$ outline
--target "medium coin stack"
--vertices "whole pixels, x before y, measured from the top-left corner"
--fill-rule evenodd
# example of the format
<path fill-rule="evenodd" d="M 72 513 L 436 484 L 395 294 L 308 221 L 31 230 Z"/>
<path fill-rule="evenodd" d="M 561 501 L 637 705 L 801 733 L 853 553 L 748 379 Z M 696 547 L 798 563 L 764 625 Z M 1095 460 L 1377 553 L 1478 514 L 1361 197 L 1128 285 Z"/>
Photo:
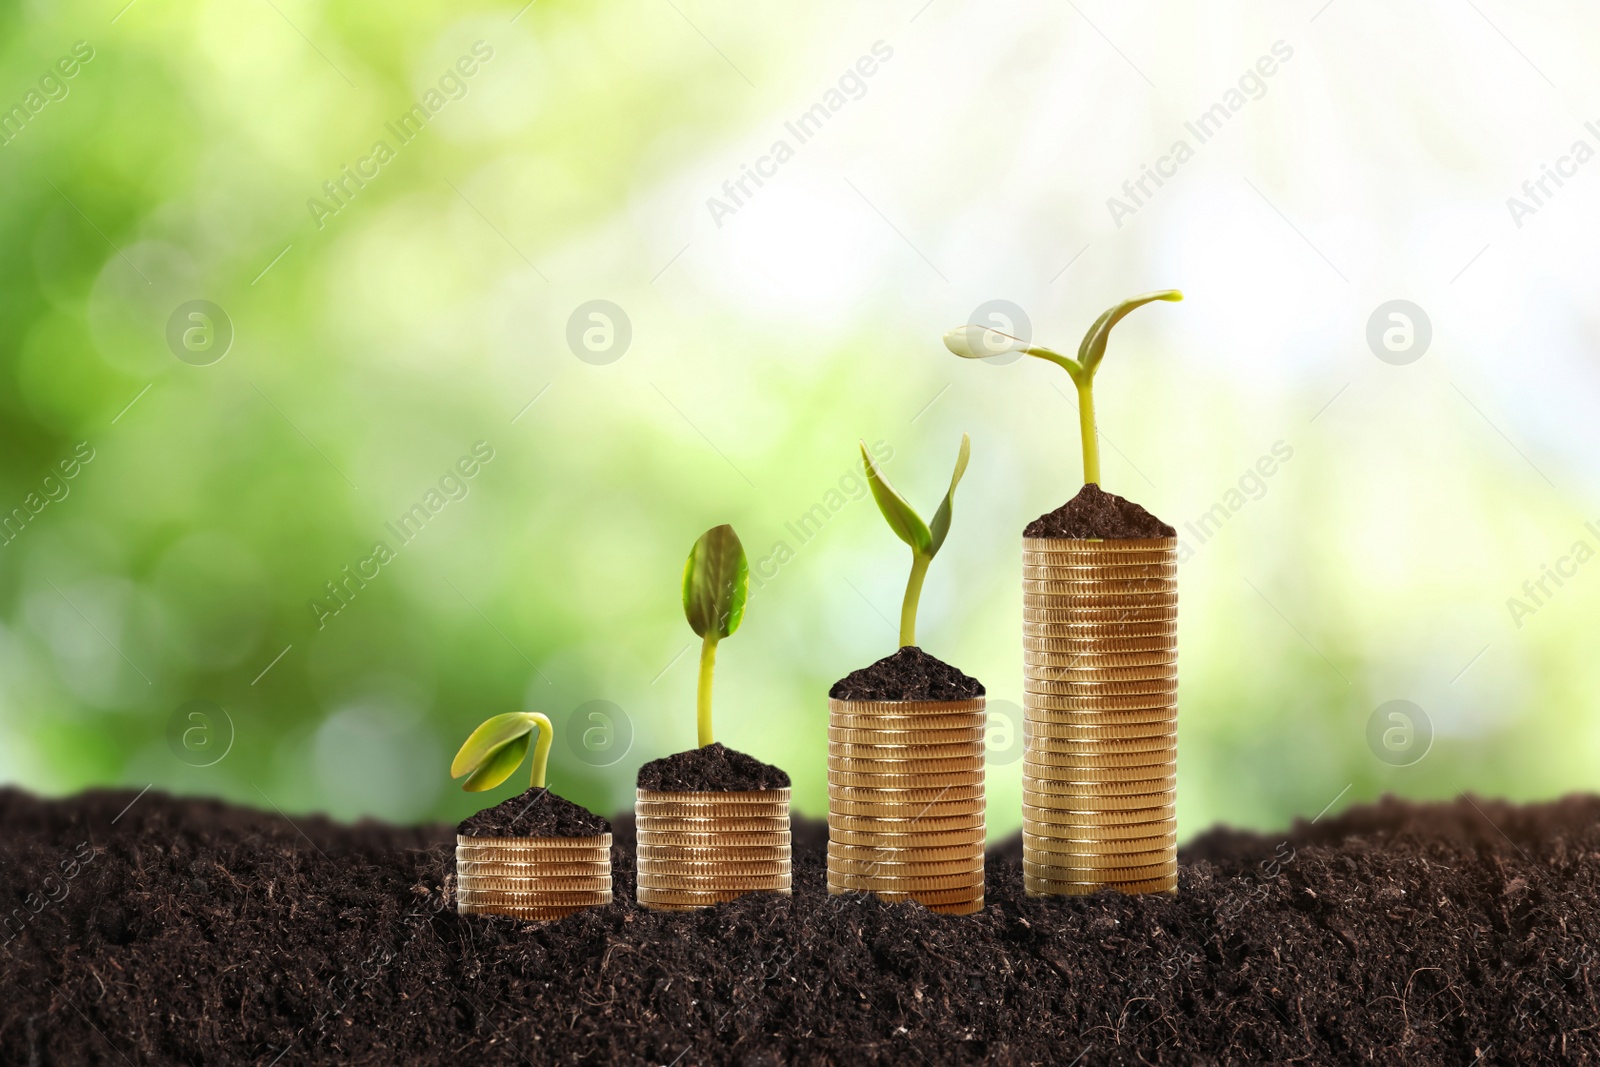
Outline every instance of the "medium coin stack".
<path fill-rule="evenodd" d="M 1089 894 L 1107 886 L 1129 894 L 1176 891 L 1176 783 L 1177 603 L 1175 538 L 1100 541 L 1048 538 L 1024 538 L 1025 741 L 1023 827 L 1025 889 L 1030 895 Z"/>
<path fill-rule="evenodd" d="M 950 701 L 830 701 L 828 882 L 830 893 L 871 892 L 887 900 L 917 900 L 933 911 L 968 915 L 983 910 L 985 826 L 984 761 L 985 700 Z"/>
<path fill-rule="evenodd" d="M 688 910 L 707 907 L 756 891 L 790 895 L 792 875 L 789 788 L 740 792 L 672 792 L 637 789 L 636 796 L 637 862 L 637 899 L 640 904 L 654 910 Z"/>
<path fill-rule="evenodd" d="M 554 920 L 585 908 L 612 903 L 610 853 L 612 838 L 611 833 L 579 838 L 543 837 L 479 837 L 458 835 L 456 853 L 457 909 L 460 914 L 499 914 L 527 920 Z"/>

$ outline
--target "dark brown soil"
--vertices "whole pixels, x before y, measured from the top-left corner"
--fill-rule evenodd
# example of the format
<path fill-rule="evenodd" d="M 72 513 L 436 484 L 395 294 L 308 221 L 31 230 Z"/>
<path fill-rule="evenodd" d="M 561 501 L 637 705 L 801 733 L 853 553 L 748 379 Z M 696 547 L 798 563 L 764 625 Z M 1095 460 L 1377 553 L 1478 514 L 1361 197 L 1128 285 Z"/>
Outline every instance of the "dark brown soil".
<path fill-rule="evenodd" d="M 1025 528 L 1023 536 L 1033 538 L 1095 539 L 1147 539 L 1176 537 L 1176 531 L 1139 505 L 1122 497 L 1104 492 L 1096 483 L 1087 483 L 1071 501 L 1031 522 Z"/>
<path fill-rule="evenodd" d="M 832 699 L 868 701 L 950 701 L 971 700 L 986 694 L 980 682 L 914 646 L 906 646 L 867 667 L 850 673 L 831 687 L 829 694 Z"/>
<path fill-rule="evenodd" d="M 714 742 L 708 746 L 682 752 L 644 764 L 638 772 L 637 786 L 642 789 L 665 791 L 737 792 L 785 788 L 790 787 L 790 778 L 782 769 L 762 762 L 746 754 Z"/>
<path fill-rule="evenodd" d="M 1418 807 L 1390 801 L 1268 836 L 1214 830 L 1183 850 L 1178 896 L 1026 899 L 1015 840 L 990 853 L 987 908 L 975 917 L 935 916 L 917 905 L 826 895 L 823 823 L 796 820 L 794 896 L 755 895 L 699 914 L 646 913 L 634 905 L 631 819 L 617 819 L 614 904 L 547 925 L 455 916 L 451 904 L 453 828 L 344 827 L 151 794 L 101 793 L 54 803 L 0 790 L 0 899 L 13 924 L 0 934 L 0 1064 L 53 1064 L 656 1064 L 1399 1064 L 1447 1067 L 1600 1061 L 1600 797 L 1524 807 L 1473 799 Z"/>
<path fill-rule="evenodd" d="M 581 838 L 597 836 L 611 831 L 610 821 L 544 788 L 534 788 L 490 808 L 484 809 L 460 823 L 456 829 L 459 835 L 485 837 L 542 837 Z"/>

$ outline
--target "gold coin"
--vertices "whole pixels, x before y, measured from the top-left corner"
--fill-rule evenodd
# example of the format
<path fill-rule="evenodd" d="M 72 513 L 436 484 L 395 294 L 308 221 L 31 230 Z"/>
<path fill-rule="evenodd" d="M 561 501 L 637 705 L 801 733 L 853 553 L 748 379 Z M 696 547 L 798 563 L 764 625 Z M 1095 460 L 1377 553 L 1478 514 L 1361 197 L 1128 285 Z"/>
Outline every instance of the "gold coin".
<path fill-rule="evenodd" d="M 485 906 L 457 904 L 457 912 L 461 915 L 492 915 L 513 918 L 518 920 L 543 922 L 561 919 L 589 907 L 611 904 L 610 899 L 593 904 L 552 907 Z"/>
<path fill-rule="evenodd" d="M 955 914 L 971 914 L 971 911 L 949 910 L 968 908 L 975 904 L 978 911 L 982 908 L 984 887 L 979 885 L 943 890 L 866 890 L 837 887 L 830 884 L 828 891 L 830 895 L 873 895 L 888 903 L 914 901 L 932 910 Z"/>
<path fill-rule="evenodd" d="M 955 847 L 933 848 L 924 847 L 886 848 L 857 847 L 830 841 L 828 852 L 829 862 L 849 863 L 861 868 L 874 865 L 935 864 L 956 864 L 964 867 L 983 862 L 984 849 L 981 841 Z"/>
<path fill-rule="evenodd" d="M 610 888 L 603 890 L 563 893 L 535 893 L 507 890 L 487 890 L 456 894 L 458 905 L 478 908 L 511 906 L 548 908 L 561 907 L 587 907 L 610 902 L 611 892 Z"/>
<path fill-rule="evenodd" d="M 1024 651 L 1024 668 L 1033 668 L 1027 672 L 1031 677 L 1057 681 L 1136 681 L 1177 679 L 1178 665 L 1175 658 L 1162 662 L 1116 664 L 1097 657 L 1069 652 Z"/>
<path fill-rule="evenodd" d="M 1109 777 L 1086 781 L 1082 780 L 1064 781 L 1037 776 L 1037 769 L 1025 764 L 1023 786 L 1028 799 L 1043 797 L 1073 798 L 1098 804 L 1129 797 L 1144 795 L 1165 796 L 1175 792 L 1176 777 L 1172 774 L 1161 778 L 1136 777 L 1123 780 Z M 1081 771 L 1072 773 L 1075 780 L 1086 776 Z"/>
<path fill-rule="evenodd" d="M 1024 697 L 1025 719 L 1035 723 L 1087 728 L 1094 727 L 1112 728 L 1169 724 L 1176 720 L 1178 712 L 1176 694 L 1149 694 L 1120 697 L 1026 693 Z"/>
<path fill-rule="evenodd" d="M 959 716 L 982 710 L 986 698 L 978 697 L 967 700 L 951 701 L 917 700 L 895 701 L 849 701 L 830 698 L 828 704 L 830 712 L 855 716 L 882 717 L 906 716 L 919 718 L 944 715 Z"/>
<path fill-rule="evenodd" d="M 680 911 L 695 910 L 734 900 L 751 892 L 762 892 L 785 896 L 791 895 L 791 890 L 787 887 L 779 889 L 746 890 L 742 889 L 690 891 L 639 889 L 635 897 L 640 904 L 652 910 L 667 911 Z"/>
<path fill-rule="evenodd" d="M 1171 553 L 1175 559 L 1178 542 L 1176 537 L 1129 539 L 1090 539 L 1025 537 L 1023 541 L 1024 550 L 1056 552 L 1065 554 L 1098 553 L 1117 554 L 1147 552 Z"/>
<path fill-rule="evenodd" d="M 709 804 L 684 804 L 673 801 L 650 801 L 638 800 L 635 805 L 636 814 L 656 816 L 691 818 L 715 818 L 722 817 L 738 819 L 763 818 L 782 818 L 789 814 L 787 804 L 756 805 L 752 804 L 735 804 L 722 806 Z"/>
<path fill-rule="evenodd" d="M 880 877 L 897 879 L 915 877 L 939 877 L 966 874 L 983 870 L 983 855 L 967 856 L 952 860 L 858 860 L 829 853 L 828 868 L 830 874 L 851 877 Z"/>
<path fill-rule="evenodd" d="M 1178 586 L 1175 576 L 1149 572 L 1143 568 L 1072 568 L 1024 563 L 1022 576 L 1025 593 L 1040 595 L 1095 595 L 1105 593 L 1149 592 L 1176 593 Z"/>
<path fill-rule="evenodd" d="M 916 743 L 913 738 L 928 734 L 933 743 L 962 739 L 962 734 L 982 729 L 986 718 L 986 710 L 981 707 L 975 711 L 954 715 L 922 718 L 877 716 L 857 717 L 835 713 L 830 715 L 828 725 L 831 739 L 852 742 L 855 738 L 838 735 L 856 731 L 869 736 L 863 743 L 880 743 L 877 738 L 885 735 L 891 743 Z"/>
<path fill-rule="evenodd" d="M 1115 633 L 1118 626 L 1144 627 L 1157 623 L 1173 623 L 1177 618 L 1177 605 L 1143 605 L 1137 602 L 1110 606 L 1076 605 L 1059 602 L 1057 598 L 1024 596 L 1024 621 L 1038 623 L 1076 623 L 1090 629 L 1110 635 Z"/>
<path fill-rule="evenodd" d="M 980 807 L 971 807 L 967 810 L 923 814 L 862 816 L 852 813 L 830 812 L 828 816 L 831 832 L 872 833 L 913 832 L 944 833 L 985 827 L 984 811 Z"/>
<path fill-rule="evenodd" d="M 828 883 L 830 890 L 836 888 L 849 891 L 901 892 L 913 894 L 946 890 L 966 889 L 970 890 L 981 888 L 984 883 L 984 871 L 978 870 L 954 874 L 896 877 L 881 875 L 857 875 L 829 870 Z"/>
<path fill-rule="evenodd" d="M 646 831 L 695 833 L 710 832 L 739 833 L 781 833 L 790 831 L 790 820 L 787 815 L 770 817 L 737 817 L 733 816 L 707 817 L 666 816 L 643 813 L 638 815 L 636 825 Z"/>
<path fill-rule="evenodd" d="M 906 775 L 981 773 L 985 766 L 983 757 L 976 755 L 965 755 L 948 759 L 920 759 L 912 760 L 872 759 L 864 760 L 852 757 L 830 756 L 827 761 L 828 770 L 833 771 L 861 774 Z"/>
<path fill-rule="evenodd" d="M 829 797 L 869 800 L 902 800 L 909 796 L 928 791 L 928 799 L 953 799 L 960 796 L 981 796 L 984 788 L 982 772 L 965 772 L 947 775 L 906 775 L 852 774 L 840 771 L 829 771 Z"/>
<path fill-rule="evenodd" d="M 1115 882 L 1148 881 L 1176 873 L 1177 863 L 1175 857 L 1157 859 L 1147 863 L 1134 862 L 1130 865 L 1116 866 L 1100 864 L 1081 864 L 1050 853 L 1029 853 L 1025 848 L 1023 862 L 1024 876 L 1042 879 L 1068 881 L 1089 881 L 1100 879 Z M 1088 857 L 1092 859 L 1104 859 L 1107 857 Z"/>
<path fill-rule="evenodd" d="M 508 874 L 560 873 L 581 874 L 604 874 L 610 870 L 610 853 L 600 853 L 597 857 L 564 859 L 514 860 L 485 860 L 460 857 L 459 850 L 456 861 L 458 873 L 483 873 L 498 872 Z"/>
<path fill-rule="evenodd" d="M 1025 720 L 1027 745 L 1035 752 L 1074 753 L 1088 757 L 1108 757 L 1124 755 L 1164 755 L 1169 761 L 1178 750 L 1178 731 L 1171 729 L 1162 734 L 1127 737 L 1119 736 L 1114 729 L 1104 729 L 1101 733 L 1085 736 L 1083 729 L 1063 728 L 1056 723 L 1037 723 Z"/>
<path fill-rule="evenodd" d="M 893 830 L 847 830 L 833 825 L 830 818 L 829 843 L 858 848 L 929 848 L 982 847 L 986 839 L 986 827 L 979 826 L 946 830 L 901 832 Z"/>
<path fill-rule="evenodd" d="M 493 847 L 517 850 L 556 850 L 609 849 L 612 844 L 612 834 L 608 832 L 603 834 L 584 837 L 499 837 L 457 835 L 456 843 L 460 847 Z"/>
<path fill-rule="evenodd" d="M 1038 667 L 1026 669 L 1024 680 L 1024 701 L 1029 701 L 1036 696 L 1076 698 L 1092 706 L 1094 702 L 1108 702 L 1136 697 L 1160 699 L 1148 700 L 1134 706 L 1148 708 L 1171 706 L 1175 703 L 1178 685 L 1176 677 L 1140 680 L 1096 681 L 1061 677 L 1058 672 Z"/>
<path fill-rule="evenodd" d="M 1134 710 L 1097 711 L 1066 711 L 1047 708 L 1025 708 L 1025 729 L 1044 737 L 1075 738 L 1101 737 L 1129 739 L 1175 733 L 1177 721 L 1177 707 Z"/>
<path fill-rule="evenodd" d="M 829 741 L 828 752 L 829 756 L 868 760 L 880 759 L 899 760 L 920 760 L 969 756 L 982 756 L 986 750 L 983 739 L 942 744 L 898 745 L 877 745 L 851 744 Z"/>
<path fill-rule="evenodd" d="M 561 849 L 512 848 L 494 845 L 487 846 L 464 844 L 457 844 L 455 852 L 459 860 L 550 863 L 581 862 L 607 858 L 610 852 L 610 846 L 587 846 L 583 848 Z"/>
<path fill-rule="evenodd" d="M 1109 752 L 1120 748 L 1151 747 L 1174 743 L 1177 736 L 1176 719 L 1174 715 L 1162 721 L 1086 724 L 1025 718 L 1025 737 L 1049 744 L 1097 742 L 1104 744 Z"/>
<path fill-rule="evenodd" d="M 1078 867 L 1135 867 L 1176 860 L 1176 842 L 1166 843 L 1164 838 L 1144 839 L 1129 839 L 1112 842 L 1090 842 L 1086 846 L 1053 838 L 1024 834 L 1024 856 L 1036 863 Z M 1133 847 L 1145 841 L 1155 842 L 1146 847 Z"/>
<path fill-rule="evenodd" d="M 610 889 L 612 884 L 611 876 L 572 878 L 528 878 L 481 876 L 457 877 L 457 893 L 508 892 L 544 893 L 591 892 Z"/>
<path fill-rule="evenodd" d="M 720 879 L 726 877 L 737 880 L 745 879 L 766 880 L 791 875 L 792 869 L 789 860 L 758 862 L 688 862 L 662 857 L 649 860 L 640 857 L 636 873 L 658 884 L 660 879 Z M 736 880 L 733 884 L 743 884 Z"/>
<path fill-rule="evenodd" d="M 950 818 L 982 812 L 984 808 L 984 797 L 972 797 L 898 803 L 876 800 L 865 800 L 829 797 L 829 813 L 858 818 L 864 817 L 880 819 L 903 819 L 914 822 L 926 819 Z"/>
<path fill-rule="evenodd" d="M 1170 850 L 1176 847 L 1176 829 L 1170 828 L 1161 831 L 1151 830 L 1140 836 L 1111 837 L 1097 834 L 1093 828 L 1075 829 L 1047 824 L 1025 823 L 1023 833 L 1024 842 L 1044 851 L 1095 854 L 1107 854 L 1123 852 L 1137 853 Z M 1040 825 L 1048 828 L 1041 831 Z"/>
<path fill-rule="evenodd" d="M 1048 653 L 1060 656 L 1071 656 L 1093 666 L 1108 667 L 1177 663 L 1177 649 L 1172 641 L 1156 641 L 1146 642 L 1147 647 L 1127 649 L 1103 646 L 1108 643 L 1075 642 L 1068 638 L 1056 636 L 1030 636 L 1024 635 L 1024 651 L 1039 653 Z"/>
<path fill-rule="evenodd" d="M 1061 632 L 1065 628 L 1057 624 L 1025 624 L 1023 628 L 1025 650 L 1049 649 L 1062 653 L 1073 653 L 1092 657 L 1107 655 L 1147 655 L 1171 653 L 1176 647 L 1176 634 L 1158 634 L 1142 636 L 1091 636 Z"/>
<path fill-rule="evenodd" d="M 1178 575 L 1178 564 L 1171 560 L 1136 562 L 1086 560 L 1079 557 L 1064 558 L 1061 554 L 1030 552 L 1025 551 L 1022 556 L 1023 577 L 1032 579 L 1093 580 L 1104 578 L 1119 579 L 1151 579 L 1175 581 Z"/>
<path fill-rule="evenodd" d="M 640 830 L 637 835 L 637 847 L 726 848 L 790 847 L 791 835 L 790 831 L 762 833 L 727 834 L 712 832 L 686 833 Z"/>
<path fill-rule="evenodd" d="M 1120 827 L 1141 827 L 1146 825 L 1172 823 L 1175 827 L 1175 806 L 1171 794 L 1153 799 L 1147 807 L 1102 807 L 1089 810 L 1075 810 L 1067 805 L 1076 803 L 1076 799 L 1067 797 L 1051 797 L 1062 804 L 1055 806 L 1044 806 L 1025 799 L 1022 808 L 1024 823 L 1051 824 L 1064 827 L 1084 826 L 1097 828 L 1097 832 L 1109 832 Z"/>
<path fill-rule="evenodd" d="M 1171 747 L 1153 752 L 1110 753 L 1102 755 L 1048 751 L 1037 746 L 1038 738 L 1029 737 L 1024 752 L 1025 774 L 1056 783 L 1080 782 L 1087 783 L 1165 778 L 1177 774 L 1175 749 Z"/>
<path fill-rule="evenodd" d="M 1056 811 L 1093 814 L 1134 811 L 1159 808 L 1171 804 L 1175 795 L 1175 789 L 1171 787 L 1133 793 L 1100 792 L 1095 794 L 1042 792 L 1031 788 L 1032 783 L 1025 777 L 1023 783 L 1023 800 L 1025 804 Z"/>
<path fill-rule="evenodd" d="M 691 806 L 727 807 L 746 804 L 760 806 L 787 806 L 790 801 L 791 788 L 784 787 L 766 790 L 744 791 L 659 791 L 636 788 L 636 801 L 642 803 L 672 803 Z"/>
<path fill-rule="evenodd" d="M 665 874 L 650 872 L 639 874 L 636 883 L 639 888 L 684 892 L 697 891 L 727 890 L 755 891 L 790 887 L 791 875 L 787 873 L 742 877 L 729 874 L 708 874 L 704 875 L 683 873 Z"/>
<path fill-rule="evenodd" d="M 839 743 L 884 746 L 967 744 L 984 739 L 985 721 L 981 716 L 974 721 L 965 722 L 958 726 L 894 730 L 839 725 L 830 723 L 828 730 L 828 740 Z"/>
<path fill-rule="evenodd" d="M 908 788 L 895 788 L 872 785 L 858 786 L 829 784 L 828 793 L 830 799 L 855 802 L 908 804 L 968 800 L 983 800 L 984 788 L 981 778 L 975 781 L 968 777 L 967 781 L 959 785 L 923 786 Z"/>
<path fill-rule="evenodd" d="M 1025 877 L 1024 882 L 1027 895 L 1036 897 L 1061 895 L 1072 896 L 1086 896 L 1108 889 L 1127 895 L 1170 894 L 1176 891 L 1176 874 L 1161 878 L 1137 882 L 1111 883 L 1102 881 L 1080 882 L 1066 882 Z"/>

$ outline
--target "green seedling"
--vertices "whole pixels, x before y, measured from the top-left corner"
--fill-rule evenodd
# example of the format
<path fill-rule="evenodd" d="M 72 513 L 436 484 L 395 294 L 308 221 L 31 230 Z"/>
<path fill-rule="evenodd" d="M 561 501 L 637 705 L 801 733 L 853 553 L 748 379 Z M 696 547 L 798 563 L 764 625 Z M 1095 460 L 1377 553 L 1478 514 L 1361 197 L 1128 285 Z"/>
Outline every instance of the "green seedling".
<path fill-rule="evenodd" d="M 748 592 L 748 563 L 742 544 L 731 526 L 725 524 L 707 531 L 695 542 L 684 568 L 682 596 L 685 615 L 694 632 L 702 638 L 697 695 L 697 730 L 699 747 L 713 744 L 712 717 L 713 672 L 718 641 L 735 633 L 741 623 Z"/>
<path fill-rule="evenodd" d="M 1111 329 L 1134 309 L 1155 301 L 1182 301 L 1182 293 L 1175 289 L 1144 294 L 1124 301 L 1100 314 L 1084 337 L 1075 359 L 980 325 L 971 324 L 946 332 L 943 341 L 950 351 L 963 358 L 981 359 L 1015 351 L 1047 360 L 1065 368 L 1076 384 L 1085 482 L 1099 484 L 1101 475 L 1093 392 L 1094 377 L 1103 358 Z"/>
<path fill-rule="evenodd" d="M 886 479 L 862 442 L 861 452 L 872 494 L 888 524 L 898 537 L 912 548 L 912 566 L 902 606 L 899 638 L 901 647 L 916 646 L 915 625 L 920 595 L 929 564 L 944 542 L 950 527 L 953 496 L 968 464 L 970 452 L 970 438 L 964 433 L 948 491 L 930 523 L 926 523 Z"/>
<path fill-rule="evenodd" d="M 537 733 L 532 764 L 531 787 L 545 788 L 548 756 L 553 740 L 553 726 L 547 716 L 536 712 L 518 712 L 494 716 L 475 729 L 456 754 L 450 769 L 452 779 L 467 775 L 463 790 L 475 792 L 486 791 L 503 783 L 517 770 Z"/>

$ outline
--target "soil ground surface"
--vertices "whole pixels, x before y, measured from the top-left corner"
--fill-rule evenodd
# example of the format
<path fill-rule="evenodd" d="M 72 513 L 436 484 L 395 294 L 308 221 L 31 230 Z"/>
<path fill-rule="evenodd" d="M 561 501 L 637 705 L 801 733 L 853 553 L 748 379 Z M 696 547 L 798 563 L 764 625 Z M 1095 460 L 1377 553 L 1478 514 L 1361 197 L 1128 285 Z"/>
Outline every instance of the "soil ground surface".
<path fill-rule="evenodd" d="M 1025 527 L 1024 536 L 1031 538 L 1102 539 L 1145 539 L 1176 537 L 1175 529 L 1150 513 L 1141 506 L 1120 496 L 1104 492 L 1097 483 L 1087 483 L 1074 498 L 1054 511 L 1042 515 Z"/>
<path fill-rule="evenodd" d="M 990 853 L 986 910 L 973 917 L 936 916 L 917 905 L 825 894 L 825 823 L 796 819 L 793 897 L 752 896 L 696 914 L 649 914 L 633 904 L 632 819 L 616 819 L 615 904 L 543 926 L 452 912 L 452 828 L 349 827 L 149 793 L 104 792 L 51 802 L 0 789 L 0 901 L 12 922 L 0 934 L 0 1063 L 9 1064 L 704 1064 L 1026 1064 L 1363 1063 L 1441 1065 L 1600 1063 L 1600 797 L 1523 807 L 1472 799 L 1422 807 L 1387 801 L 1269 836 L 1214 830 L 1184 848 L 1177 896 L 1026 899 L 1015 839 Z"/>
<path fill-rule="evenodd" d="M 862 701 L 965 701 L 986 695 L 980 682 L 941 660 L 924 652 L 918 646 L 905 646 L 869 666 L 850 673 L 831 687 L 829 694 L 832 699 Z"/>
<path fill-rule="evenodd" d="M 727 748 L 718 741 L 710 745 L 677 753 L 642 765 L 637 776 L 637 788 L 672 792 L 681 791 L 736 792 L 788 788 L 791 780 L 786 772 L 740 751 Z"/>
<path fill-rule="evenodd" d="M 542 787 L 536 787 L 472 815 L 457 826 L 457 833 L 464 836 L 483 837 L 539 837 L 588 838 L 610 832 L 612 826 L 606 819 Z"/>

